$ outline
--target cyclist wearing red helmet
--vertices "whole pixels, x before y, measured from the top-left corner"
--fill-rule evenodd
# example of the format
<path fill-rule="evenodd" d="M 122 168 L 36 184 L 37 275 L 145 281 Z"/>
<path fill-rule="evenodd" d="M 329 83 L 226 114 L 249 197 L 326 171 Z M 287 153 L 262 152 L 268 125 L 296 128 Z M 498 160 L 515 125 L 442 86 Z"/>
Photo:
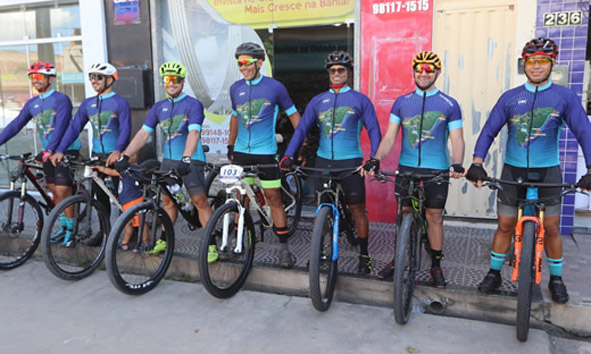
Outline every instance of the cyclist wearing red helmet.
<path fill-rule="evenodd" d="M 558 143 L 561 128 L 565 122 L 582 148 L 589 172 L 579 180 L 579 186 L 584 189 L 591 189 L 591 125 L 577 95 L 569 89 L 554 84 L 548 79 L 558 54 L 558 46 L 549 38 L 536 38 L 526 43 L 522 51 L 527 79 L 526 83 L 504 93 L 493 108 L 481 132 L 476 144 L 472 164 L 465 177 L 479 187 L 487 174 L 483 166 L 484 160 L 492 142 L 503 126 L 507 125 L 508 131 L 505 159 L 501 179 L 507 180 L 530 179 L 533 174 L 537 176 L 536 181 L 548 183 L 562 183 L 562 178 L 559 164 Z M 498 193 L 497 200 L 498 227 L 493 240 L 490 270 L 478 287 L 480 292 L 488 294 L 501 285 L 500 270 L 509 250 L 512 236 L 517 220 L 517 199 L 525 197 L 525 188 L 503 185 L 504 193 Z M 568 301 L 567 289 L 562 280 L 563 253 L 559 227 L 559 222 L 561 203 L 561 188 L 544 188 L 539 190 L 539 197 L 546 201 L 544 224 L 545 232 L 545 250 L 550 273 L 549 289 L 555 302 L 564 303 Z"/>
<path fill-rule="evenodd" d="M 27 71 L 33 87 L 40 94 L 28 100 L 18 116 L 10 123 L 6 127 L 0 135 L 0 145 L 4 144 L 18 133 L 32 118 L 35 122 L 42 144 L 43 151 L 36 156 L 36 160 L 42 162 L 48 187 L 54 196 L 56 204 L 71 195 L 73 182 L 67 168 L 61 166 L 55 167 L 51 164 L 48 158 L 58 147 L 67 128 L 72 123 L 72 105 L 68 96 L 56 91 L 52 86 L 56 73 L 56 68 L 48 62 L 36 62 L 31 65 Z M 81 146 L 79 140 L 73 140 L 67 147 L 69 154 L 76 157 Z M 60 221 L 65 222 L 62 217 Z"/>

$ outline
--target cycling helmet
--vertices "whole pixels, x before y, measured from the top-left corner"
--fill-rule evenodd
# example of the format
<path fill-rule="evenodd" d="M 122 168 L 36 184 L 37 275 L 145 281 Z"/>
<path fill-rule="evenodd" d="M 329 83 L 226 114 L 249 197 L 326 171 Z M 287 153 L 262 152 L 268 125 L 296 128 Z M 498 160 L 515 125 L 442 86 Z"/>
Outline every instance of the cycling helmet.
<path fill-rule="evenodd" d="M 32 64 L 29 68 L 27 72 L 28 75 L 31 74 L 37 73 L 49 76 L 56 76 L 56 71 L 55 67 L 51 64 L 47 62 L 37 62 Z"/>
<path fill-rule="evenodd" d="M 525 59 L 528 57 L 538 55 L 544 55 L 552 57 L 554 59 L 556 59 L 558 52 L 558 47 L 554 41 L 547 38 L 540 37 L 533 39 L 526 43 L 522 51 L 522 58 Z"/>
<path fill-rule="evenodd" d="M 235 55 L 236 60 L 241 55 L 249 55 L 253 57 L 253 58 L 265 60 L 265 52 L 263 48 L 259 45 L 255 43 L 251 42 L 246 42 L 241 44 L 236 48 Z"/>
<path fill-rule="evenodd" d="M 177 76 L 183 78 L 187 77 L 186 76 L 186 67 L 182 64 L 178 62 L 174 62 L 170 61 L 172 62 L 166 62 L 162 64 L 159 68 L 159 73 L 161 77 L 166 76 Z"/>
<path fill-rule="evenodd" d="M 100 62 L 93 64 L 90 68 L 89 73 L 97 73 L 102 74 L 106 76 L 112 76 L 114 80 L 117 80 L 117 69 L 112 65 L 111 64 L 102 62 Z"/>
<path fill-rule="evenodd" d="M 423 51 L 419 53 L 413 58 L 412 65 L 413 69 L 418 64 L 429 64 L 433 65 L 436 69 L 441 69 L 441 62 L 438 56 L 434 52 L 430 51 Z"/>
<path fill-rule="evenodd" d="M 325 60 L 325 68 L 327 69 L 334 65 L 342 65 L 350 69 L 353 65 L 351 56 L 347 53 L 343 51 L 333 51 L 332 53 L 328 54 L 327 58 Z"/>

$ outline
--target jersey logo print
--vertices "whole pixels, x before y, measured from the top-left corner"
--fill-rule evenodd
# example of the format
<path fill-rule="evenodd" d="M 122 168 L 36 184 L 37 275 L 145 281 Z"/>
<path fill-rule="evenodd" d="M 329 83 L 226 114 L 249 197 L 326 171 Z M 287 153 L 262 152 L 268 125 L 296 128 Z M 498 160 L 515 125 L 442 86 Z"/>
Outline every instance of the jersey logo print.
<path fill-rule="evenodd" d="M 38 114 L 33 118 L 35 122 L 40 135 L 44 138 L 47 139 L 54 130 L 53 124 L 53 120 L 56 113 L 56 111 L 50 108 L 43 111 Z"/>
<path fill-rule="evenodd" d="M 430 139 L 435 139 L 432 133 L 434 129 L 441 123 L 444 123 L 446 119 L 444 114 L 439 111 L 430 111 L 424 113 L 423 117 L 422 132 L 421 136 L 419 138 L 419 133 L 421 116 L 420 114 L 410 117 L 403 117 L 402 127 L 407 130 L 407 143 L 413 148 L 417 148 L 419 143 L 420 142 L 424 142 Z"/>
<path fill-rule="evenodd" d="M 545 107 L 534 109 L 534 119 L 531 125 L 531 136 L 527 133 L 531 122 L 531 111 L 520 115 L 514 115 L 514 117 L 510 119 L 511 123 L 515 126 L 516 130 L 515 137 L 518 146 L 522 147 L 526 147 L 531 140 L 532 144 L 536 139 L 546 136 L 545 129 L 553 117 L 559 117 L 558 111 L 551 107 Z"/>
<path fill-rule="evenodd" d="M 115 113 L 111 111 L 100 111 L 100 125 L 99 122 L 98 113 L 90 116 L 89 119 L 93 128 L 93 137 L 98 139 L 105 134 L 112 131 L 112 130 L 108 128 L 109 123 L 111 119 L 117 117 Z"/>
<path fill-rule="evenodd" d="M 336 107 L 334 118 L 334 125 L 333 122 L 333 107 L 324 112 L 320 112 L 319 119 L 321 126 L 322 131 L 325 137 L 329 139 L 337 134 L 342 131 L 342 132 L 346 131 L 344 124 L 346 123 L 347 117 L 355 115 L 355 111 L 350 107 L 346 106 Z"/>
<path fill-rule="evenodd" d="M 171 141 L 178 137 L 184 135 L 179 131 L 186 126 L 185 122 L 188 122 L 188 118 L 184 114 L 174 115 L 173 117 L 160 122 L 161 129 L 166 142 Z"/>
<path fill-rule="evenodd" d="M 264 110 L 271 105 L 270 101 L 264 98 L 250 100 L 250 104 L 247 102 L 241 105 L 237 105 L 236 111 L 240 114 L 240 120 L 245 129 L 250 129 L 252 125 L 263 120 L 259 117 L 263 116 Z M 249 120 L 249 114 L 252 115 Z"/>

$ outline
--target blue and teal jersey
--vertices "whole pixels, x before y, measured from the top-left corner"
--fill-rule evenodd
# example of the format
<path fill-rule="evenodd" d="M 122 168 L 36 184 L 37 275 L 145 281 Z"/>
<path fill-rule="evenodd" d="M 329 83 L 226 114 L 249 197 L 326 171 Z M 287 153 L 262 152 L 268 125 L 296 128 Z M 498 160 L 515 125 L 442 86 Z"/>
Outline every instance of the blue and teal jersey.
<path fill-rule="evenodd" d="M 574 92 L 567 88 L 549 83 L 538 88 L 527 83 L 504 93 L 497 102 L 491 112 L 480 134 L 475 147 L 474 157 L 485 158 L 490 146 L 502 127 L 506 125 L 508 129 L 508 134 L 506 146 L 505 163 L 517 167 L 526 167 L 538 168 L 555 166 L 559 165 L 559 139 L 562 126 L 566 123 L 582 148 L 587 167 L 591 169 L 591 125 L 578 97 Z M 529 150 L 529 165 L 528 162 L 528 148 Z"/>
<path fill-rule="evenodd" d="M 402 135 L 401 153 L 398 164 L 409 167 L 415 167 L 444 170 L 449 168 L 449 161 L 447 144 L 449 131 L 462 128 L 462 120 L 460 108 L 456 100 L 437 89 L 427 91 L 417 90 L 397 98 L 392 108 L 389 121 L 401 125 Z"/>
<path fill-rule="evenodd" d="M 43 150 L 55 151 L 62 140 L 65 132 L 72 120 L 72 105 L 70 99 L 65 95 L 52 89 L 47 92 L 29 99 L 17 117 L 7 125 L 0 135 L 0 145 L 4 144 L 20 131 L 31 119 L 34 119 L 41 142 Z M 76 138 L 69 143 L 68 150 L 79 150 L 81 146 L 80 142 Z"/>
<path fill-rule="evenodd" d="M 70 142 L 77 138 L 89 120 L 91 124 L 93 133 L 93 143 L 92 152 L 96 154 L 108 154 L 114 151 L 122 152 L 126 147 L 130 139 L 132 125 L 131 110 L 127 101 L 113 92 L 96 96 L 85 99 L 80 106 L 69 129 L 67 131 L 57 151 L 63 153 Z"/>
<path fill-rule="evenodd" d="M 204 118 L 204 108 L 200 101 L 183 93 L 182 95 L 174 99 L 167 98 L 156 103 L 149 112 L 142 129 L 152 134 L 156 126 L 159 125 L 163 136 L 163 157 L 167 159 L 176 160 L 181 160 L 185 149 L 188 133 L 193 130 L 201 131 Z M 199 137 L 197 148 L 191 159 L 199 160 L 205 162 L 206 160 L 201 141 Z"/>
<path fill-rule="evenodd" d="M 295 107 L 284 85 L 272 78 L 261 75 L 257 80 L 248 81 L 243 79 L 235 82 L 230 88 L 230 93 L 232 105 L 232 114 L 238 118 L 238 132 L 235 144 L 234 151 L 251 154 L 273 155 L 277 152 L 276 129 L 277 116 L 280 108 L 289 116 L 297 112 Z"/>
<path fill-rule="evenodd" d="M 361 128 L 365 126 L 371 142 L 371 156 L 374 156 L 381 140 L 381 133 L 374 107 L 367 96 L 348 87 L 344 87 L 337 93 L 331 89 L 316 96 L 310 101 L 285 152 L 285 156 L 293 157 L 305 138 L 308 132 L 315 123 L 320 129 L 320 137 L 317 155 L 323 158 L 333 160 L 342 160 L 363 157 L 360 141 Z"/>

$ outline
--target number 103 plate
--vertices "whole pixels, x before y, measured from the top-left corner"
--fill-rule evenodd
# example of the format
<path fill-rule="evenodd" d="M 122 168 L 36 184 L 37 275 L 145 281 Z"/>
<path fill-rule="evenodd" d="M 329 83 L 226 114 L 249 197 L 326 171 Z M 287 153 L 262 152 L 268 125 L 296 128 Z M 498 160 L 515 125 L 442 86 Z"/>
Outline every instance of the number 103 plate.
<path fill-rule="evenodd" d="M 220 171 L 220 181 L 224 184 L 232 184 L 236 182 L 240 179 L 243 169 L 242 167 L 237 165 L 230 164 L 222 167 Z"/>

